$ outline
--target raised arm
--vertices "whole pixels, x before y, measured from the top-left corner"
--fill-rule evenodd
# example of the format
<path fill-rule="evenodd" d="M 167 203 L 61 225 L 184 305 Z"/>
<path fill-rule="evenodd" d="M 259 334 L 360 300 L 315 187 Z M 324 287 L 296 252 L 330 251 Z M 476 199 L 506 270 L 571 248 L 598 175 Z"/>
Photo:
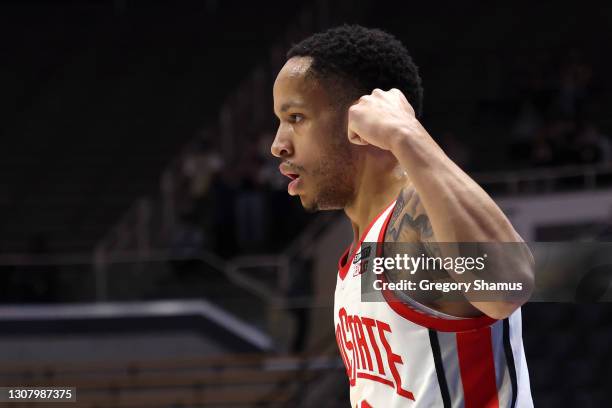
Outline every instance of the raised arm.
<path fill-rule="evenodd" d="M 435 142 L 415 116 L 414 111 L 405 97 L 398 89 L 387 91 L 375 90 L 372 94 L 363 97 L 349 109 L 349 141 L 358 144 L 369 144 L 391 152 L 408 174 L 411 184 L 402 193 L 404 207 L 395 214 L 387 235 L 388 242 L 399 242 L 412 238 L 424 243 L 430 252 L 443 256 L 457 256 L 449 245 L 441 245 L 436 249 L 436 242 L 447 243 L 488 242 L 501 243 L 508 242 L 523 243 L 521 238 L 501 210 L 484 190 L 452 161 Z M 505 255 L 501 249 L 497 254 L 496 269 L 487 268 L 485 278 L 495 281 L 520 281 L 524 287 L 519 296 L 515 293 L 502 294 L 494 301 L 482 301 L 477 295 L 465 297 L 473 306 L 488 316 L 499 319 L 507 317 L 523 303 L 527 301 L 533 286 L 533 257 L 525 244 L 520 252 L 510 251 Z M 455 281 L 467 281 L 475 276 L 448 273 Z"/>

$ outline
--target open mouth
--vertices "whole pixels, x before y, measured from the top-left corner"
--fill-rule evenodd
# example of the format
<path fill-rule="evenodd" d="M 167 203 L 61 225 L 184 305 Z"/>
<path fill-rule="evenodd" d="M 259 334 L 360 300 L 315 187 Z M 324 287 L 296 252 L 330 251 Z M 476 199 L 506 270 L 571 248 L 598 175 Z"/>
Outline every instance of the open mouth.
<path fill-rule="evenodd" d="M 288 169 L 283 164 L 279 165 L 279 170 L 283 175 L 287 177 L 291 180 L 287 187 L 289 195 L 297 195 L 300 188 L 301 181 L 299 173 L 295 173 Z"/>
<path fill-rule="evenodd" d="M 279 170 L 281 173 L 282 174 L 291 179 L 292 181 L 295 180 L 301 176 L 297 173 L 292 172 L 291 170 L 287 168 L 289 166 L 285 166 L 282 164 L 280 165 L 279 166 Z"/>

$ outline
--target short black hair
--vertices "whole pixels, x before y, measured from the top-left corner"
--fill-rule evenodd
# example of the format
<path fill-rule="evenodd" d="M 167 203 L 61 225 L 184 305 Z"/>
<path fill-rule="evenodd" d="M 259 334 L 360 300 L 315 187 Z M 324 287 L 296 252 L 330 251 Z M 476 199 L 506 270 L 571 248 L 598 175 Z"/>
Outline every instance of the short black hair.
<path fill-rule="evenodd" d="M 423 89 L 418 69 L 404 45 L 392 35 L 381 30 L 368 28 L 358 25 L 342 25 L 313 35 L 294 45 L 287 53 L 287 59 L 294 57 L 311 57 L 313 61 L 310 69 L 315 76 L 324 80 L 336 79 L 352 88 L 346 96 L 354 100 L 363 95 L 370 94 L 376 87 L 385 90 L 396 88 L 404 93 L 419 117 L 422 110 Z"/>

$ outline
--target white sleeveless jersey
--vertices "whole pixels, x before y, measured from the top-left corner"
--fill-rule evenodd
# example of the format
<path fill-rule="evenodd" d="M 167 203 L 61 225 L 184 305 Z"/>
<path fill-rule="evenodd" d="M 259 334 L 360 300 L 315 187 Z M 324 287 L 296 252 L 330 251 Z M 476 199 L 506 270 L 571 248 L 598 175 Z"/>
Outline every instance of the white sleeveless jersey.
<path fill-rule="evenodd" d="M 425 308 L 392 301 L 392 293 L 381 294 L 379 302 L 361 302 L 361 269 L 370 258 L 380 254 L 385 231 L 396 202 L 392 202 L 366 229 L 354 255 L 349 256 L 348 249 L 340 260 L 334 303 L 334 320 L 336 339 L 349 378 L 351 406 L 359 408 L 433 407 L 454 408 L 524 408 L 533 407 L 528 373 L 522 341 L 520 308 L 505 320 L 495 320 L 486 316 L 466 319 L 427 312 Z M 361 242 L 377 242 L 377 254 L 360 254 Z"/>

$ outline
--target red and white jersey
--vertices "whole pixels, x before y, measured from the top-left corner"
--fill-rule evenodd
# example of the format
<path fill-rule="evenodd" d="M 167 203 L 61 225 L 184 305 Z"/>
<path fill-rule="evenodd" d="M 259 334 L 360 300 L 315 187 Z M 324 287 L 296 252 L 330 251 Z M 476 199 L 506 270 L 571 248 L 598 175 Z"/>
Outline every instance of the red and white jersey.
<path fill-rule="evenodd" d="M 394 201 L 373 221 L 363 235 L 356 252 L 350 256 L 348 248 L 340 260 L 334 303 L 334 320 L 336 339 L 349 377 L 351 406 L 359 408 L 371 407 L 376 408 L 415 407 L 474 408 L 533 407 L 528 373 L 522 341 L 521 315 L 520 308 L 507 319 L 495 320 L 486 316 L 475 318 L 458 318 L 433 311 L 421 305 L 402 302 L 391 302 L 390 294 L 380 293 L 381 302 L 361 302 L 361 264 L 371 256 L 380 256 L 386 228 L 394 207 Z M 377 242 L 377 254 L 360 254 L 361 242 Z"/>

